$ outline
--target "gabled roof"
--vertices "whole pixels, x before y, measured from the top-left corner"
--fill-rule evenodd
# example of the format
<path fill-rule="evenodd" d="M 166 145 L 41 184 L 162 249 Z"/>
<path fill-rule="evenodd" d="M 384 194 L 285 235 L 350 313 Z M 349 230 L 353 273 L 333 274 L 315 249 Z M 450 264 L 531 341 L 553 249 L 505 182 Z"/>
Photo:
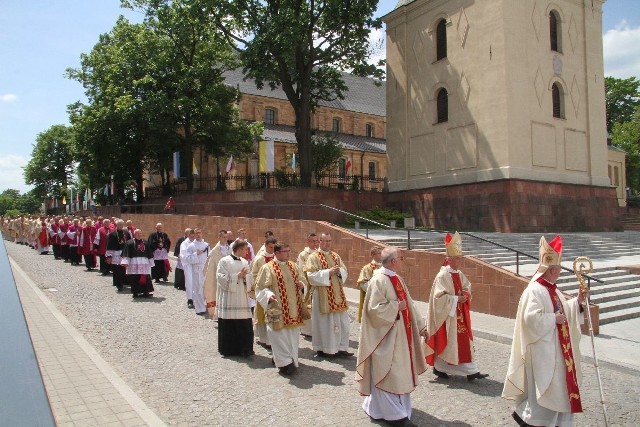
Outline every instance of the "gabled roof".
<path fill-rule="evenodd" d="M 337 99 L 333 101 L 320 101 L 319 105 L 325 107 L 355 112 L 375 115 L 385 117 L 386 115 L 386 85 L 384 81 L 379 86 L 375 84 L 375 80 L 370 78 L 358 77 L 347 73 L 343 73 L 343 78 L 346 85 L 349 89 L 345 94 L 345 100 Z M 251 80 L 244 80 L 244 76 L 240 68 L 224 72 L 225 82 L 231 86 L 238 87 L 241 93 L 283 100 L 287 100 L 285 93 L 280 87 L 273 90 L 266 83 L 262 90 L 256 88 L 255 83 Z"/>
<path fill-rule="evenodd" d="M 376 153 L 386 153 L 386 141 L 383 139 L 339 133 L 340 134 L 332 134 L 341 144 L 344 149 L 348 149 L 358 151 Z M 282 125 L 270 125 L 264 124 L 263 136 L 265 139 L 294 144 L 296 143 L 295 134 L 295 127 Z M 322 132 L 318 132 L 320 135 Z"/>

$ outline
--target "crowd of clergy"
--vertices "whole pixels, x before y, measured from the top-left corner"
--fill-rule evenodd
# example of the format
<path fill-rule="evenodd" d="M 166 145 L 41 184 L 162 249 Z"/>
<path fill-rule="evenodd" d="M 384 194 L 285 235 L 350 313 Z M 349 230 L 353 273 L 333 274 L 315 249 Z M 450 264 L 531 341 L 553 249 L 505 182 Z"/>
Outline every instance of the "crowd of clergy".
<path fill-rule="evenodd" d="M 177 260 L 173 287 L 186 292 L 186 307 L 202 317 L 216 320 L 218 328 L 218 352 L 225 357 L 252 357 L 255 342 L 270 351 L 273 365 L 285 376 L 293 375 L 299 366 L 298 349 L 301 335 L 310 339 L 317 358 L 352 358 L 349 346 L 350 319 L 344 285 L 350 275 L 339 254 L 332 250 L 332 236 L 328 233 L 308 233 L 305 248 L 296 254 L 286 242 L 267 230 L 262 246 L 256 252 L 244 230 L 218 230 L 215 242 L 207 243 L 201 228 L 187 228 L 174 245 L 160 222 L 147 237 L 129 221 L 116 218 L 82 218 L 65 216 L 1 218 L 3 238 L 7 241 L 30 246 L 43 256 L 52 252 L 54 259 L 112 276 L 112 284 L 120 294 L 128 286 L 134 298 L 151 298 L 155 283 L 168 282 L 171 271 L 170 250 Z M 487 374 L 481 373 L 476 360 L 470 313 L 472 300 L 471 283 L 460 269 L 463 257 L 461 235 L 457 233 L 445 237 L 446 258 L 434 280 L 425 315 L 417 309 L 402 276 L 404 258 L 398 248 L 373 246 L 370 251 L 371 261 L 362 267 L 355 284 L 360 293 L 357 321 L 361 323 L 355 376 L 358 390 L 364 398 L 362 408 L 371 419 L 391 425 L 411 425 L 411 394 L 418 385 L 418 377 L 430 367 L 437 381 L 456 381 L 451 377 L 460 376 L 470 382 L 487 378 Z M 562 239 L 558 235 L 552 240 L 540 239 L 538 268 L 522 295 L 516 316 L 512 348 L 502 396 L 515 401 L 514 420 L 519 426 L 574 426 L 574 414 L 582 412 L 580 393 L 581 371 L 579 348 L 580 330 L 588 290 L 581 290 L 576 297 L 566 297 L 555 285 L 561 271 Z"/>

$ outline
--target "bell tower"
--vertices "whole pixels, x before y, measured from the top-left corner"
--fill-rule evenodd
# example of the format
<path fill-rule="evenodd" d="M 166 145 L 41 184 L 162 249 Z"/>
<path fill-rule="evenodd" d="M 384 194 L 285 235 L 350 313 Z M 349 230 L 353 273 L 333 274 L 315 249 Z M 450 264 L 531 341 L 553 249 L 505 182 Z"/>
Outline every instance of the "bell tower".
<path fill-rule="evenodd" d="M 387 27 L 387 150 L 389 158 L 389 192 L 410 192 L 411 197 L 389 196 L 401 209 L 411 209 L 428 226 L 513 231 L 612 229 L 616 227 L 616 197 L 607 174 L 607 157 L 602 39 L 602 0 L 451 0 L 401 0 L 393 11 L 383 18 Z M 580 197 L 591 200 L 589 208 L 581 209 Z M 612 207 L 611 213 L 601 211 L 603 207 Z"/>

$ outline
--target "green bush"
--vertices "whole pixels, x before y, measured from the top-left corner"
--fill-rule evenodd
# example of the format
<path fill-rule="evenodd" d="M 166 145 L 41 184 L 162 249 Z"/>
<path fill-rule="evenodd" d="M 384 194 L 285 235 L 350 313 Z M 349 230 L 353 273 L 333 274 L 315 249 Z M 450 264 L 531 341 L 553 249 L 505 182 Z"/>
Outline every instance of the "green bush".
<path fill-rule="evenodd" d="M 413 215 L 409 213 L 405 213 L 392 209 L 376 207 L 366 211 L 358 211 L 354 214 L 389 226 L 391 220 L 396 220 L 396 226 L 401 228 L 404 227 L 404 218 L 411 218 Z M 345 221 L 345 225 L 348 227 L 354 227 L 356 218 L 348 216 Z M 362 225 L 371 228 L 378 228 L 378 226 L 374 224 L 369 223 Z"/>

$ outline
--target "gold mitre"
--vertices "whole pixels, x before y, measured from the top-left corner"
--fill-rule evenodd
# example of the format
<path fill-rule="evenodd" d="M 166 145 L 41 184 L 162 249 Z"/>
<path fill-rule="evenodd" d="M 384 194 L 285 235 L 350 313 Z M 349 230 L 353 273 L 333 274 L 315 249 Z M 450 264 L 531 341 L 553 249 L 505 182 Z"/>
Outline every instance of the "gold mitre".
<path fill-rule="evenodd" d="M 461 237 L 457 230 L 453 236 L 448 232 L 445 238 L 446 255 L 450 257 L 457 256 L 462 256 L 462 246 Z"/>
<path fill-rule="evenodd" d="M 539 244 L 539 253 L 540 263 L 536 273 L 543 274 L 550 266 L 557 266 L 561 265 L 562 251 L 562 239 L 560 235 L 556 235 L 548 244 L 544 236 L 541 237 Z"/>

